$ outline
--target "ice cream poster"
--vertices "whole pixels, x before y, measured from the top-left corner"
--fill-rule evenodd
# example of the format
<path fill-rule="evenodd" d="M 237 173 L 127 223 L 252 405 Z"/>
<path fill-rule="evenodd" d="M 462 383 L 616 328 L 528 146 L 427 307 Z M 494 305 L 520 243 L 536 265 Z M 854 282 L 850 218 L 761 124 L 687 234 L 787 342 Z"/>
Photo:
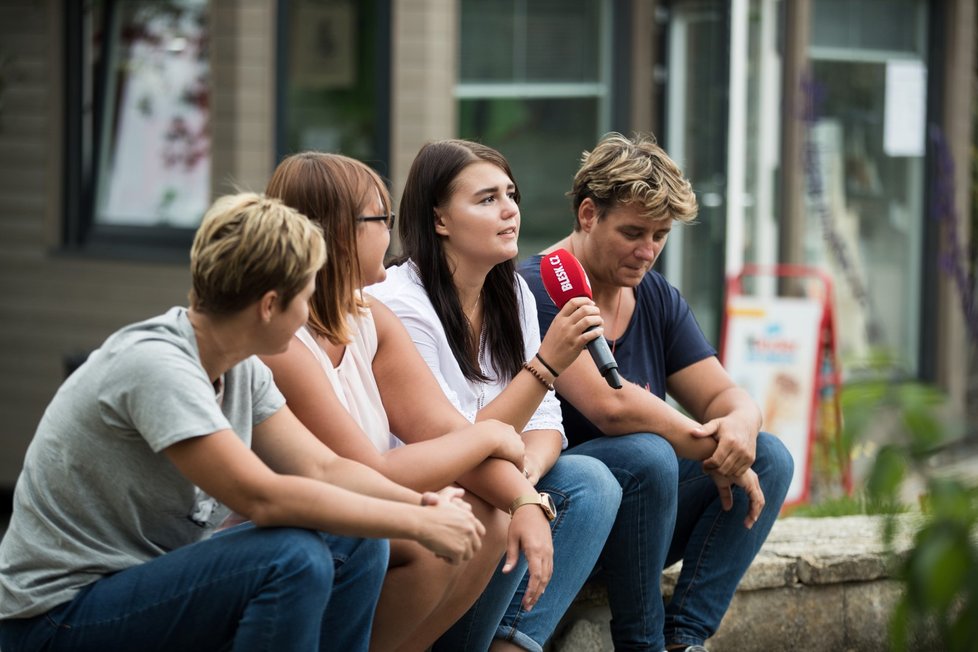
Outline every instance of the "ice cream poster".
<path fill-rule="evenodd" d="M 821 302 L 809 299 L 776 297 L 732 296 L 728 302 L 723 353 L 724 366 L 735 382 L 751 394 L 763 412 L 763 430 L 781 438 L 794 458 L 795 470 L 785 503 L 790 504 L 805 500 L 809 480 L 812 427 L 815 411 L 816 380 L 820 330 L 824 308 Z"/>

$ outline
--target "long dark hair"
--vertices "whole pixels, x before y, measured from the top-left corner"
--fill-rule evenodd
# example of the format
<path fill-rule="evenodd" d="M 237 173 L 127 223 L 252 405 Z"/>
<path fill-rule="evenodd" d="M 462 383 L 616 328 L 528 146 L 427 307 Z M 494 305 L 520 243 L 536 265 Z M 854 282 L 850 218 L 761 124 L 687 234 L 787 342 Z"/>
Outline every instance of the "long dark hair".
<path fill-rule="evenodd" d="M 490 380 L 482 371 L 479 364 L 479 336 L 472 334 L 458 297 L 440 236 L 435 231 L 435 208 L 446 205 L 456 188 L 456 179 L 468 165 L 482 161 L 496 165 L 514 182 L 516 203 L 521 198 L 507 160 L 494 149 L 471 141 L 453 139 L 429 143 L 422 147 L 410 168 L 399 206 L 399 230 L 403 259 L 410 258 L 417 266 L 422 283 L 446 332 L 450 347 L 467 380 L 486 382 Z M 485 340 L 497 379 L 509 380 L 519 372 L 525 356 L 515 273 L 515 262 L 511 259 L 494 266 L 487 276 L 482 290 Z"/>

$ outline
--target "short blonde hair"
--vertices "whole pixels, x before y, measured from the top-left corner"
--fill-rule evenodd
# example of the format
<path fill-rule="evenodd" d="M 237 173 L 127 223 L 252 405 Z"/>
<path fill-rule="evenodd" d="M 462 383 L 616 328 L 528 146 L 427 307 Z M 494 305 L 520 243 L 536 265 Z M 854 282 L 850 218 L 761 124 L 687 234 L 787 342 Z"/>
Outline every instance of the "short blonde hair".
<path fill-rule="evenodd" d="M 195 236 L 190 255 L 192 286 L 189 297 L 191 307 L 196 310 L 218 316 L 230 315 L 243 309 L 270 291 L 278 291 L 280 304 L 285 306 L 306 286 L 314 273 L 324 265 L 326 250 L 322 231 L 300 213 L 277 200 L 253 193 L 241 193 L 218 198 L 205 215 Z"/>
<path fill-rule="evenodd" d="M 598 218 L 602 219 L 607 211 L 615 206 L 636 204 L 643 208 L 643 214 L 650 219 L 670 218 L 687 224 L 694 220 L 698 211 L 697 201 L 691 185 L 677 165 L 655 141 L 651 135 L 637 134 L 631 138 L 612 132 L 603 137 L 592 151 L 583 153 L 580 168 L 575 176 L 572 189 L 568 194 L 572 199 L 575 216 L 575 231 L 581 229 L 576 217 L 581 203 L 589 197 L 598 208 Z"/>

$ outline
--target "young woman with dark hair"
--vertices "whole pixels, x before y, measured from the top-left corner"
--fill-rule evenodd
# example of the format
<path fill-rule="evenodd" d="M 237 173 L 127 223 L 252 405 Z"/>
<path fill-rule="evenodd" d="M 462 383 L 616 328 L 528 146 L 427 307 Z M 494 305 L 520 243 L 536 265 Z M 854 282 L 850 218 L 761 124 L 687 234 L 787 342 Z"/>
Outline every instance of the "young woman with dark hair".
<path fill-rule="evenodd" d="M 514 269 L 520 223 L 519 192 L 507 161 L 498 151 L 470 141 L 446 140 L 423 146 L 410 169 L 400 204 L 399 232 L 405 261 L 389 270 L 387 280 L 368 289 L 397 314 L 450 400 L 473 422 L 496 418 L 517 428 L 526 444 L 522 470 L 538 494 L 519 498 L 509 507 L 515 521 L 555 510 L 557 516 L 551 520 L 555 569 L 547 591 L 530 611 L 526 592 L 534 587 L 540 572 L 532 560 L 512 573 L 513 549 L 474 608 L 435 645 L 436 650 L 524 649 L 539 652 L 590 572 L 614 520 L 620 500 L 620 486 L 605 466 L 585 457 L 559 454 L 565 445 L 559 405 L 551 390 L 554 379 L 601 330 L 595 306 L 585 298 L 574 299 L 566 304 L 544 342 L 540 342 L 534 298 Z M 492 640 L 478 637 L 488 624 L 496 625 Z"/>

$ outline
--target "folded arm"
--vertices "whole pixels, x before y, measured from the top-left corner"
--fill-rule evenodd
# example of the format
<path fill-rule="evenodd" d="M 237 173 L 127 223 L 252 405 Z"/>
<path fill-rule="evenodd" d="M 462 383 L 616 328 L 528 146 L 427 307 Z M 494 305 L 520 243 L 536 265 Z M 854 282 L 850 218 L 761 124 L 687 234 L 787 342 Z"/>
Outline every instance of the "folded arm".
<path fill-rule="evenodd" d="M 715 432 L 718 443 L 716 450 L 704 461 L 704 467 L 727 476 L 738 476 L 747 471 L 754 462 L 756 451 L 756 442 L 762 423 L 761 411 L 747 392 L 735 384 L 720 364 L 716 357 L 710 356 L 673 374 L 667 380 L 669 393 L 692 414 Z"/>
<path fill-rule="evenodd" d="M 673 447 L 678 455 L 689 459 L 704 460 L 712 455 L 716 446 L 709 429 L 678 411 L 662 399 L 643 388 L 626 381 L 620 390 L 612 389 L 600 374 L 588 352 L 582 352 L 576 361 L 562 373 L 555 384 L 557 391 L 606 435 L 614 436 L 639 432 L 652 432 L 665 438 Z"/>
<path fill-rule="evenodd" d="M 304 425 L 323 443 L 338 455 L 360 462 L 396 482 L 420 491 L 434 490 L 453 483 L 459 475 L 477 465 L 489 456 L 510 454 L 511 458 L 522 453 L 512 451 L 512 441 L 498 424 L 473 425 L 461 418 L 445 421 L 443 427 L 454 427 L 439 439 L 384 451 L 379 450 L 344 406 L 317 360 L 303 342 L 294 339 L 286 353 L 263 358 L 273 372 L 276 384 L 286 397 L 290 408 Z"/>
<path fill-rule="evenodd" d="M 447 500 L 435 507 L 421 507 L 422 495 L 399 486 L 367 468 L 334 455 L 311 436 L 285 407 L 253 430 L 255 449 L 251 451 L 230 429 L 184 440 L 165 449 L 164 453 L 182 474 L 207 493 L 260 526 L 294 526 L 353 536 L 405 538 L 416 540 L 450 561 L 469 559 L 479 547 L 484 529 L 470 513 Z"/>
<path fill-rule="evenodd" d="M 373 309 L 380 342 L 373 367 L 391 423 L 392 431 L 409 444 L 430 440 L 449 430 L 462 427 L 469 423 L 446 396 L 444 391 L 399 320 L 388 308 L 375 300 Z M 525 508 L 516 511 L 509 528 L 505 573 L 514 566 L 521 549 L 528 562 L 529 581 L 522 605 L 528 609 L 539 599 L 552 574 L 552 542 L 549 524 L 541 509 Z M 497 508 L 506 511 L 516 498 L 535 494 L 534 486 L 523 474 L 521 462 L 492 457 L 457 478 L 457 483 Z M 512 427 L 493 420 L 488 422 L 507 428 L 519 439 Z"/>

